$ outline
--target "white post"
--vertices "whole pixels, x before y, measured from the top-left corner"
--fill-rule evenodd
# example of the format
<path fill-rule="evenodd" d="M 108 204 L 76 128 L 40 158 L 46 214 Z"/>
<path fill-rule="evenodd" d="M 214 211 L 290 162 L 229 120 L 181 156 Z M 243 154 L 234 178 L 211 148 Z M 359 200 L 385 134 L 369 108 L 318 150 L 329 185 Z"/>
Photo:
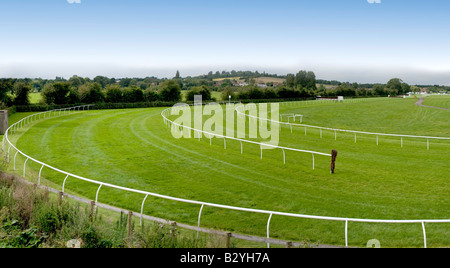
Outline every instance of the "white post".
<path fill-rule="evenodd" d="M 16 169 L 16 158 L 19 151 L 17 151 L 14 157 L 14 172 Z"/>
<path fill-rule="evenodd" d="M 204 204 L 202 204 L 202 205 L 199 212 L 198 221 L 198 228 L 200 228 L 201 217 L 202 211 L 204 207 Z M 197 240 L 199 237 L 199 229 L 197 232 Z"/>
<path fill-rule="evenodd" d="M 427 242 L 426 231 L 424 222 L 422 222 L 423 233 L 424 237 L 424 247 L 427 248 Z"/>
<path fill-rule="evenodd" d="M 348 246 L 348 221 L 346 221 L 345 224 L 345 244 L 347 248 Z"/>
<path fill-rule="evenodd" d="M 96 198 L 95 203 L 99 202 L 98 201 L 98 198 L 99 192 L 101 188 L 103 185 L 104 184 L 100 184 L 99 188 L 98 189 L 96 194 Z"/>
<path fill-rule="evenodd" d="M 41 178 L 41 174 L 44 167 L 44 166 L 43 164 L 39 172 L 38 183 L 39 186 L 40 184 Z"/>
<path fill-rule="evenodd" d="M 65 190 L 65 185 L 67 178 L 68 180 L 69 175 L 67 175 L 63 182 L 62 190 L 63 194 Z"/>
<path fill-rule="evenodd" d="M 26 172 L 26 164 L 29 159 L 30 158 L 27 158 L 24 163 L 23 177 L 25 178 Z"/>
<path fill-rule="evenodd" d="M 9 148 L 8 147 L 7 158 L 7 159 L 8 164 L 10 162 L 9 157 L 10 153 L 10 149 L 12 148 L 11 144 Z"/>
<path fill-rule="evenodd" d="M 282 148 L 283 154 L 283 161 L 285 165 L 286 163 L 285 150 Z"/>
<path fill-rule="evenodd" d="M 140 226 L 142 226 L 143 216 L 143 212 L 144 204 L 147 198 L 148 198 L 148 194 L 147 194 L 144 199 L 141 205 L 141 213 L 140 222 Z"/>
<path fill-rule="evenodd" d="M 315 158 L 314 154 L 312 154 L 313 160 L 313 170 L 315 170 Z"/>
<path fill-rule="evenodd" d="M 427 150 L 431 149 L 430 148 L 429 138 L 428 140 L 427 138 Z"/>
<path fill-rule="evenodd" d="M 270 216 L 268 220 L 267 227 L 267 239 L 271 238 L 270 237 L 270 225 L 271 219 L 273 215 L 274 214 L 270 214 Z M 268 248 L 270 248 L 270 243 L 267 243 Z"/>

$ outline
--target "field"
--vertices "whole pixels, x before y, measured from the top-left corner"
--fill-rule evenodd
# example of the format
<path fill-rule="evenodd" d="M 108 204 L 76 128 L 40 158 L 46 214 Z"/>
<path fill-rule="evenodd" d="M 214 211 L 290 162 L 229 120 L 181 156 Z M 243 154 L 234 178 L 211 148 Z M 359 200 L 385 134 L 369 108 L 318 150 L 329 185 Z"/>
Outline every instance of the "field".
<path fill-rule="evenodd" d="M 431 96 L 426 98 L 424 104 L 424 105 L 438 107 L 443 108 L 450 109 L 450 95 L 446 95 L 444 96 Z"/>
<path fill-rule="evenodd" d="M 315 171 L 311 165 L 311 154 L 286 152 L 286 165 L 280 150 L 265 150 L 261 161 L 259 146 L 246 144 L 242 155 L 239 142 L 227 141 L 226 151 L 222 139 L 201 139 L 174 139 L 163 121 L 160 113 L 166 108 L 145 109 L 89 111 L 40 121 L 13 136 L 13 140 L 24 153 L 62 170 L 95 180 L 180 198 L 241 207 L 321 216 L 392 220 L 449 219 L 450 200 L 448 195 L 450 172 L 449 167 L 450 141 L 432 141 L 427 151 L 427 140 L 404 138 L 402 147 L 399 137 L 380 137 L 378 146 L 376 136 L 358 135 L 356 144 L 354 134 L 324 130 L 321 137 L 318 129 L 298 128 L 281 127 L 280 146 L 330 153 L 334 149 L 338 150 L 337 172 L 332 176 L 329 171 L 330 161 L 328 157 L 315 157 Z M 279 113 L 298 113 L 304 115 L 304 124 L 370 132 L 450 137 L 450 111 L 415 106 L 416 99 L 406 99 L 376 99 L 347 103 L 306 103 L 302 102 L 281 104 Z M 270 225 L 270 237 L 275 238 L 344 246 L 344 223 L 319 220 L 312 220 L 274 216 Z M 383 247 L 423 247 L 422 225 L 417 224 L 348 223 L 349 246 L 365 247 L 368 240 L 378 239 Z M 252 235 L 265 236 L 268 216 L 206 207 L 202 211 L 201 226 Z M 200 207 L 149 197 L 143 209 L 146 214 L 196 226 Z M 144 196 L 105 188 L 99 192 L 99 201 L 139 212 Z M 450 245 L 450 223 L 426 224 L 428 247 L 446 247 Z M 69 178 L 65 185 L 66 191 L 95 199 L 97 186 Z M 44 168 L 42 183 L 60 189 L 66 176 Z M 27 166 L 27 177 L 36 182 L 40 166 L 29 162 Z M 17 157 L 17 172 L 21 175 L 24 159 Z M 437 99 L 442 105 L 448 105 L 448 99 Z M 12 121 L 23 115 L 17 114 Z"/>

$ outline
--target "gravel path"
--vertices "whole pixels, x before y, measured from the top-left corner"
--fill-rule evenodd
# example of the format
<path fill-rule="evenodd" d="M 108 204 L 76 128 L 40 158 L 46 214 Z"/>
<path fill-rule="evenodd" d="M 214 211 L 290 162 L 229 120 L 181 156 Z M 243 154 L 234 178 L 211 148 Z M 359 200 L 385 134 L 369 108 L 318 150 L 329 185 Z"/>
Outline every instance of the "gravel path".
<path fill-rule="evenodd" d="M 446 108 L 437 107 L 431 106 L 423 105 L 423 103 L 425 99 L 426 98 L 420 98 L 420 100 L 415 104 L 418 106 L 424 107 L 437 109 L 444 110 L 449 110 L 450 112 L 450 109 Z"/>

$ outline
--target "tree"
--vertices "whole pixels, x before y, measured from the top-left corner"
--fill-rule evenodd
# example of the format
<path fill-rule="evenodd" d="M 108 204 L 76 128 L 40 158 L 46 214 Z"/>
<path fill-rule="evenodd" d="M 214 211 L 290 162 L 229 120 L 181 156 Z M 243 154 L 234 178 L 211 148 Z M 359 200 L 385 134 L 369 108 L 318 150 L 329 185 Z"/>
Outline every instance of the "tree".
<path fill-rule="evenodd" d="M 95 82 L 100 84 L 102 88 L 104 88 L 110 83 L 110 79 L 104 76 L 97 76 L 92 80 Z"/>
<path fill-rule="evenodd" d="M 196 87 L 194 87 L 188 92 L 187 96 L 187 100 L 190 101 L 194 101 L 195 95 L 201 95 L 203 101 L 207 101 L 212 100 L 211 92 L 210 91 L 208 87 L 204 85 Z"/>
<path fill-rule="evenodd" d="M 316 81 L 316 77 L 313 71 L 308 71 L 305 78 L 305 88 L 309 89 L 310 90 L 317 90 Z"/>
<path fill-rule="evenodd" d="M 71 85 L 72 87 L 76 87 L 77 88 L 85 83 L 85 80 L 81 77 L 75 75 L 71 77 L 68 81 Z"/>
<path fill-rule="evenodd" d="M 125 102 L 130 103 L 144 102 L 144 94 L 142 90 L 139 87 L 135 86 L 131 86 L 129 87 L 124 89 L 123 92 L 123 98 Z"/>
<path fill-rule="evenodd" d="M 401 95 L 402 89 L 402 85 L 403 81 L 401 79 L 397 78 L 393 78 L 387 83 L 386 87 L 386 91 L 389 92 L 390 95 L 396 95 L 400 93 Z"/>
<path fill-rule="evenodd" d="M 79 90 L 80 100 L 83 103 L 90 104 L 102 102 L 105 100 L 105 97 L 100 84 L 98 83 L 87 83 L 79 87 L 78 92 Z"/>
<path fill-rule="evenodd" d="M 13 83 L 12 79 L 0 79 L 0 102 L 2 102 L 2 106 L 9 106 L 12 104 L 12 100 L 8 93 L 13 91 Z"/>
<path fill-rule="evenodd" d="M 31 90 L 31 88 L 27 83 L 23 82 L 19 82 L 14 85 L 15 98 L 14 99 L 14 105 L 29 105 L 30 103 L 29 97 L 29 93 Z"/>
<path fill-rule="evenodd" d="M 45 85 L 43 90 L 42 90 L 41 94 L 45 103 L 49 104 L 56 104 L 60 105 L 67 104 L 68 102 L 68 95 L 70 91 L 70 83 L 66 82 L 56 82 L 52 84 L 47 84 Z"/>
<path fill-rule="evenodd" d="M 385 96 L 386 95 L 385 86 L 380 84 L 375 84 L 373 88 L 375 95 L 381 96 Z"/>
<path fill-rule="evenodd" d="M 123 102 L 123 93 L 119 85 L 108 85 L 106 88 L 106 102 L 111 103 L 119 103 Z"/>
<path fill-rule="evenodd" d="M 164 82 L 160 85 L 160 87 L 159 94 L 161 98 L 162 101 L 173 102 L 180 101 L 181 99 L 181 88 L 179 84 L 175 81 L 173 80 L 169 80 Z"/>
<path fill-rule="evenodd" d="M 286 78 L 286 86 L 292 88 L 295 86 L 295 75 L 291 74 L 288 74 Z"/>

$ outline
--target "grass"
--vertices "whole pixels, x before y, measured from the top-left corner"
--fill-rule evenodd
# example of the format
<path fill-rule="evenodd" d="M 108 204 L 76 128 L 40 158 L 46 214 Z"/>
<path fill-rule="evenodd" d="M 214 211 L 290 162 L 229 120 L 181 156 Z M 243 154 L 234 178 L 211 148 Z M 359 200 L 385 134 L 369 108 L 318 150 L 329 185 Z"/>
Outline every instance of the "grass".
<path fill-rule="evenodd" d="M 425 99 L 424 104 L 425 105 L 436 107 L 445 108 L 450 109 L 450 96 L 446 95 L 447 96 L 430 96 Z"/>
<path fill-rule="evenodd" d="M 65 248 L 68 241 L 77 240 L 82 248 L 169 248 L 224 247 L 224 241 L 219 237 L 196 237 L 196 233 L 180 230 L 176 227 L 144 222 L 142 226 L 135 222 L 138 220 L 133 218 L 129 227 L 126 214 L 101 211 L 94 216 L 94 221 L 91 220 L 90 210 L 87 205 L 83 206 L 67 198 L 60 201 L 48 191 L 37 189 L 29 185 L 24 184 L 17 180 L 13 181 L 12 177 L 1 173 L 0 178 L 0 248 Z"/>
<path fill-rule="evenodd" d="M 335 148 L 339 151 L 336 175 L 330 175 L 328 157 L 316 157 L 316 171 L 311 168 L 311 154 L 286 152 L 287 163 L 283 166 L 282 153 L 277 150 L 265 151 L 261 161 L 259 146 L 244 145 L 244 155 L 241 155 L 239 142 L 228 141 L 225 151 L 222 140 L 214 139 L 211 146 L 208 140 L 174 139 L 160 117 L 162 108 L 85 112 L 39 122 L 25 132 L 20 132 L 15 137 L 19 148 L 29 155 L 58 168 L 95 180 L 176 197 L 228 205 L 311 215 L 374 219 L 448 219 L 449 201 L 448 193 L 450 172 L 448 168 L 449 142 L 433 141 L 428 152 L 425 140 L 405 139 L 403 149 L 398 138 L 380 138 L 380 145 L 376 146 L 376 138 L 372 136 L 359 136 L 356 144 L 353 134 L 339 133 L 336 141 L 333 132 L 324 130 L 322 140 L 318 130 L 308 130 L 306 136 L 303 128 L 282 128 L 280 145 L 329 153 Z M 437 110 L 414 106 L 414 99 L 374 100 L 344 104 L 282 104 L 280 113 L 300 113 L 305 115 L 304 123 L 308 124 L 364 131 L 419 135 L 450 136 L 448 111 Z M 270 227 L 270 237 L 299 241 L 306 240 L 325 244 L 344 245 L 344 223 L 273 216 Z M 379 224 L 349 223 L 349 246 L 363 246 L 371 239 L 378 239 L 383 247 L 423 247 L 421 224 Z M 248 234 L 265 236 L 268 216 L 204 207 L 201 220 L 201 226 Z M 196 225 L 200 207 L 149 197 L 143 209 L 146 214 L 189 224 Z M 99 194 L 99 201 L 139 212 L 144 195 L 126 193 L 104 187 Z M 427 224 L 428 247 L 450 246 L 449 224 Z M 66 184 L 66 190 L 93 199 L 99 187 L 70 178 Z M 44 168 L 45 183 L 57 189 L 62 186 L 65 177 Z M 40 167 L 33 163 L 27 162 L 28 177 L 35 181 Z M 18 157 L 17 172 L 21 173 L 24 159 Z"/>
<path fill-rule="evenodd" d="M 30 99 L 30 103 L 33 104 L 39 104 L 42 98 L 41 93 L 30 93 L 29 95 Z"/>

